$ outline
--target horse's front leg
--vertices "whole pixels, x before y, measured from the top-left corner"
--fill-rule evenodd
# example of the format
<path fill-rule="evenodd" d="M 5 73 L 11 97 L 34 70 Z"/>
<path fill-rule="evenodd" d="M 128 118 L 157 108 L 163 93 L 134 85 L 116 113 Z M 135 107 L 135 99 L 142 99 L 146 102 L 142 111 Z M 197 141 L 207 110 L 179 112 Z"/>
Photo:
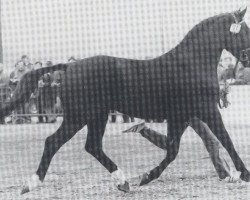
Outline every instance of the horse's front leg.
<path fill-rule="evenodd" d="M 53 157 L 59 149 L 75 135 L 77 131 L 81 129 L 84 125 L 84 123 L 77 122 L 66 120 L 67 119 L 66 115 L 64 115 L 64 119 L 61 125 L 55 133 L 48 137 L 46 139 L 44 147 L 43 155 L 40 162 L 37 172 L 32 175 L 27 181 L 21 192 L 21 194 L 27 193 L 28 192 L 34 189 L 40 185 L 43 182 Z"/>
<path fill-rule="evenodd" d="M 209 113 L 205 116 L 204 116 L 202 120 L 206 123 L 211 130 L 221 143 L 227 151 L 229 154 L 236 168 L 236 170 L 241 172 L 240 178 L 244 181 L 249 182 L 250 182 L 250 174 L 248 170 L 246 168 L 243 162 L 236 151 L 233 144 L 231 139 L 223 123 L 221 115 L 217 107 L 215 107 L 209 109 Z"/>
<path fill-rule="evenodd" d="M 187 126 L 182 120 L 181 122 L 168 120 L 168 128 L 167 139 L 166 144 L 167 154 L 166 156 L 158 166 L 153 169 L 148 173 L 143 174 L 142 179 L 140 183 L 140 186 L 144 185 L 159 177 L 166 168 L 176 157 L 178 153 L 180 144 L 180 140 L 183 133 Z"/>
<path fill-rule="evenodd" d="M 96 119 L 90 120 L 87 124 L 88 128 L 88 132 L 87 139 L 85 147 L 86 151 L 96 158 L 111 174 L 112 179 L 113 178 L 118 189 L 125 192 L 129 192 L 129 185 L 121 169 L 119 169 L 115 163 L 104 153 L 102 143 L 106 125 L 107 121 L 107 118 L 100 117 L 96 117 Z"/>

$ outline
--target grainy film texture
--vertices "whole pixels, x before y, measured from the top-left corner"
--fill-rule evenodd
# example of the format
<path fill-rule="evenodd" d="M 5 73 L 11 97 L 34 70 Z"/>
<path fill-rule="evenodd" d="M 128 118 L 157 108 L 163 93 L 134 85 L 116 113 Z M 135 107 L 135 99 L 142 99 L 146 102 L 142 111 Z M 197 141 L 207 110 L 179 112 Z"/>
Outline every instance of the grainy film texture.
<path fill-rule="evenodd" d="M 250 1 L 224 0 L 215 1 L 185 0 L 54 0 L 1 0 L 0 35 L 0 199 L 8 200 L 17 199 L 147 199 L 249 199 L 250 163 L 250 145 L 249 141 L 250 115 Z"/>

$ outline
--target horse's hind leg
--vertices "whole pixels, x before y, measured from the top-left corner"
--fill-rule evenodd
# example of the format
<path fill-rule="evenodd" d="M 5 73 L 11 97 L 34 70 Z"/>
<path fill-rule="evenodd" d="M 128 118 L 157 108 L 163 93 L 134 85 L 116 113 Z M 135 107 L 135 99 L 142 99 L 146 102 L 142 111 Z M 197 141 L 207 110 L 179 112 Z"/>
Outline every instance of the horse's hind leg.
<path fill-rule="evenodd" d="M 249 182 L 250 180 L 250 174 L 248 170 L 246 168 L 244 164 L 239 156 L 236 151 L 229 135 L 224 126 L 221 115 L 217 107 L 216 107 L 213 109 L 208 110 L 210 111 L 209 114 L 204 116 L 202 120 L 205 122 L 224 147 L 228 152 L 237 170 L 241 172 L 241 174 L 240 178 L 245 181 Z"/>
<path fill-rule="evenodd" d="M 140 186 L 144 185 L 159 177 L 165 169 L 176 157 L 178 153 L 180 144 L 180 140 L 184 131 L 187 126 L 184 121 L 173 120 L 169 119 L 168 124 L 168 130 L 166 144 L 165 146 L 167 151 L 167 155 L 166 156 L 158 166 L 151 170 L 149 174 L 147 173 L 144 174 L 141 181 Z"/>
<path fill-rule="evenodd" d="M 85 146 L 86 151 L 96 158 L 111 174 L 112 177 L 116 182 L 118 189 L 122 191 L 127 192 L 129 191 L 129 185 L 127 181 L 126 183 L 125 177 L 123 173 L 111 159 L 104 153 L 102 143 L 106 125 L 107 121 L 107 116 L 103 117 L 96 117 L 96 119 L 90 120 L 87 124 L 88 128 L 88 132 L 87 139 Z"/>
<path fill-rule="evenodd" d="M 21 191 L 22 194 L 30 191 L 38 186 L 44 179 L 48 169 L 51 161 L 53 157 L 59 149 L 77 133 L 85 124 L 84 124 L 80 122 L 75 122 L 75 123 L 71 120 L 66 120 L 65 116 L 63 121 L 61 125 L 56 132 L 52 135 L 46 138 L 45 143 L 43 154 L 37 171 L 28 181 L 27 185 L 23 188 L 22 193 Z"/>

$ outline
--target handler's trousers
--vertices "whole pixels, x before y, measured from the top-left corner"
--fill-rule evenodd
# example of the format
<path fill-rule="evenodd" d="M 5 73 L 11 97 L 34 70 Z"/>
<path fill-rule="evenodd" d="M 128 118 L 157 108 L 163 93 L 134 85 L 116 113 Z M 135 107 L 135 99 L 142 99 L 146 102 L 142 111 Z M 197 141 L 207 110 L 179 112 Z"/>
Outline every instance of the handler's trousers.
<path fill-rule="evenodd" d="M 222 150 L 222 146 L 216 137 L 211 131 L 207 125 L 197 118 L 191 120 L 189 124 L 201 138 L 208 152 L 214 166 L 218 174 L 220 179 L 223 179 L 229 176 L 230 176 L 230 168 L 228 164 L 220 152 Z M 141 135 L 155 145 L 160 148 L 164 150 L 168 149 L 167 148 L 166 146 L 167 142 L 167 136 L 159 133 L 149 128 L 145 127 L 140 132 Z"/>

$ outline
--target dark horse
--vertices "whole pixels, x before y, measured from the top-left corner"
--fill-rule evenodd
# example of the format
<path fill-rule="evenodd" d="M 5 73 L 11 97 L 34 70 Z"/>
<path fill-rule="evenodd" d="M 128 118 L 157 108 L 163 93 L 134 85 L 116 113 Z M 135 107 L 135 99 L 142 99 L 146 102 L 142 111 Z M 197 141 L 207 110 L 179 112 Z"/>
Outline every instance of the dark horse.
<path fill-rule="evenodd" d="M 128 191 L 129 187 L 122 172 L 112 160 L 104 153 L 102 143 L 109 111 L 116 110 L 122 113 L 141 118 L 162 118 L 168 120 L 167 147 L 167 154 L 160 164 L 149 172 L 144 174 L 140 185 L 143 185 L 159 177 L 166 167 L 175 159 L 179 149 L 180 140 L 188 122 L 195 117 L 205 122 L 229 153 L 237 170 L 241 172 L 240 178 L 245 181 L 250 181 L 250 174 L 238 155 L 230 138 L 225 128 L 218 108 L 219 96 L 219 87 L 217 77 L 217 65 L 223 49 L 227 50 L 240 60 L 243 51 L 250 47 L 250 29 L 244 21 L 245 9 L 212 17 L 203 21 L 194 27 L 177 46 L 167 53 L 152 60 L 136 60 L 106 56 L 97 56 L 84 59 L 68 64 L 61 64 L 32 71 L 24 75 L 16 89 L 9 105 L 0 109 L 0 113 L 2 117 L 7 115 L 18 105 L 29 99 L 31 93 L 37 86 L 39 77 L 45 73 L 60 70 L 66 71 L 61 86 L 61 95 L 64 112 L 64 119 L 58 130 L 52 135 L 46 138 L 44 150 L 39 166 L 36 172 L 29 180 L 22 193 L 27 192 L 31 190 L 43 181 L 52 159 L 56 152 L 82 128 L 87 124 L 88 132 L 85 149 L 105 167 L 117 181 L 117 185 L 120 190 Z"/>

